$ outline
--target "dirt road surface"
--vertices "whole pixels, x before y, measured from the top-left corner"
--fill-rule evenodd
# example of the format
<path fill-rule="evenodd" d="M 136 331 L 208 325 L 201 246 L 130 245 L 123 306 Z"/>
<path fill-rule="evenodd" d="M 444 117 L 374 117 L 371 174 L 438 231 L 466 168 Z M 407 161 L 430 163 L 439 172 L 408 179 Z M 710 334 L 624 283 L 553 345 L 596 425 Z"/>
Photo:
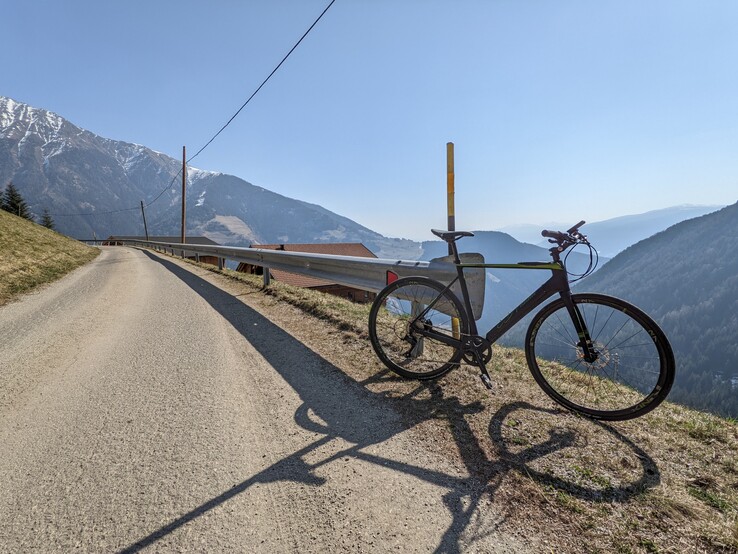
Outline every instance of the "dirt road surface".
<path fill-rule="evenodd" d="M 250 300 L 224 291 L 217 275 L 137 249 L 105 247 L 98 259 L 49 287 L 0 309 L 0 551 L 5 552 L 464 552 L 525 552 L 520 543 L 495 531 L 502 516 L 469 500 L 473 482 L 466 470 L 431 452 L 389 405 L 276 323 L 249 305 Z"/>

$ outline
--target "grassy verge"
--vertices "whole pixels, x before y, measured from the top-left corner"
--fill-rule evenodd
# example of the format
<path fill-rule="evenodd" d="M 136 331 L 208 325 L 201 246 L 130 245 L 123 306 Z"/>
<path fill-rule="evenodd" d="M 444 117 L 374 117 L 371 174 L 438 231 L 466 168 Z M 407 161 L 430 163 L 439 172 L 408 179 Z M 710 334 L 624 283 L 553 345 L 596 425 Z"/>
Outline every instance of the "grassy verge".
<path fill-rule="evenodd" d="M 463 466 L 479 485 L 464 493 L 463 500 L 484 517 L 485 502 L 493 503 L 506 514 L 499 530 L 540 539 L 544 552 L 635 553 L 738 552 L 738 423 L 667 402 L 642 418 L 626 422 L 598 423 L 562 410 L 539 390 L 528 371 L 522 351 L 495 347 L 491 373 L 497 392 L 489 397 L 477 377 L 475 369 L 461 367 L 435 382 L 422 384 L 384 376 L 367 340 L 366 324 L 370 308 L 309 290 L 298 289 L 276 282 L 263 291 L 261 278 L 224 270 L 220 272 L 243 285 L 254 296 L 273 299 L 277 308 L 283 301 L 329 325 L 336 333 L 309 345 L 389 404 L 419 431 L 427 448 Z M 202 268 L 217 272 L 212 266 L 197 264 Z"/>
<path fill-rule="evenodd" d="M 40 285 L 51 282 L 93 259 L 99 254 L 99 250 L 91 247 L 4 211 L 0 210 L 0 306 Z"/>

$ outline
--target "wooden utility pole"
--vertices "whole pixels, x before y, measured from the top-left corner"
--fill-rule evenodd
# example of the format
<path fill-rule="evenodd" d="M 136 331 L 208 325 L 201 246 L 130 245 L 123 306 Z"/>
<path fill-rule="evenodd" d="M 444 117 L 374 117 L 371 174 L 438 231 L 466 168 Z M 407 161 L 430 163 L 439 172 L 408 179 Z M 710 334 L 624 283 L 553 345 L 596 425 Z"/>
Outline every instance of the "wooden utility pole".
<path fill-rule="evenodd" d="M 141 200 L 141 208 L 145 232 L 145 236 L 147 241 L 149 240 L 149 237 L 147 228 L 147 224 L 145 216 L 144 205 L 143 200 Z"/>
<path fill-rule="evenodd" d="M 448 224 L 448 231 L 455 231 L 455 218 L 454 195 L 455 191 L 454 160 L 454 145 L 451 141 L 446 144 L 447 150 L 447 202 Z M 451 248 L 449 244 L 449 254 L 451 254 Z"/>
<path fill-rule="evenodd" d="M 186 243 L 185 229 L 186 215 L 186 149 L 183 145 L 182 166 L 182 204 L 181 227 L 181 243 L 184 244 Z"/>

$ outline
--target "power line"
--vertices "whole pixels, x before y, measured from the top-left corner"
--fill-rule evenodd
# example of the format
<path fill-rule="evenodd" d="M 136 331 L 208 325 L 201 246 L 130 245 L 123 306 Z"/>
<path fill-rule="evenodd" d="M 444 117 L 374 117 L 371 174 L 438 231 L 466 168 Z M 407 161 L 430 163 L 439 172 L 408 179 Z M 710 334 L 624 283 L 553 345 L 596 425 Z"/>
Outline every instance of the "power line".
<path fill-rule="evenodd" d="M 97 216 L 115 214 L 133 210 L 140 209 L 138 206 L 134 208 L 125 208 L 116 210 L 112 210 L 103 212 L 96 212 L 74 213 L 70 214 L 56 213 L 50 213 L 49 216 L 60 217 L 87 216 Z"/>
<path fill-rule="evenodd" d="M 311 31 L 334 3 L 336 0 L 332 0 L 319 16 L 272 71 L 267 77 L 233 115 L 215 134 L 206 144 L 191 157 L 186 161 L 188 163 L 195 158 L 212 143 L 223 130 L 231 123 L 272 77 L 304 39 Z"/>
<path fill-rule="evenodd" d="M 209 139 L 210 140 L 185 162 L 188 163 L 195 158 L 209 146 L 230 124 L 260 91 L 296 49 L 322 18 L 335 2 L 336 0 L 331 1 L 295 44 L 265 79 L 241 106 L 219 130 Z M 108 215 L 127 211 L 140 210 L 140 205 L 135 207 L 103 212 L 96 212 L 72 214 L 49 214 L 58 217 L 84 216 L 93 215 Z M 165 188 L 161 190 L 157 196 L 144 206 L 148 207 L 158 200 L 162 195 L 170 189 L 175 181 L 182 174 L 182 169 L 180 169 Z"/>
<path fill-rule="evenodd" d="M 182 173 L 181 167 L 166 187 L 160 191 L 158 195 L 151 201 L 144 206 L 147 207 L 151 205 L 155 202 L 166 192 L 170 189 L 175 181 Z"/>

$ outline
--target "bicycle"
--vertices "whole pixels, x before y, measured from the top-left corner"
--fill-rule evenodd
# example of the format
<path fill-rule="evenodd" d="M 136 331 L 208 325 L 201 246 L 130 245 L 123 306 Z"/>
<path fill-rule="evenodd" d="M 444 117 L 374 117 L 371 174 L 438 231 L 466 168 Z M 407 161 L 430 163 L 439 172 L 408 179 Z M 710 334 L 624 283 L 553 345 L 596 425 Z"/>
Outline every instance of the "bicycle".
<path fill-rule="evenodd" d="M 387 367 L 402 377 L 423 380 L 437 378 L 465 362 L 480 369 L 480 378 L 490 391 L 493 386 L 487 368 L 492 356 L 492 345 L 527 315 L 557 293 L 559 297 L 543 307 L 533 318 L 527 330 L 524 347 L 527 364 L 535 380 L 548 396 L 570 410 L 594 419 L 625 420 L 641 416 L 657 407 L 669 394 L 675 375 L 675 359 L 668 339 L 656 323 L 640 309 L 618 298 L 596 293 L 572 293 L 566 263 L 569 252 L 561 259 L 562 253 L 581 243 L 590 249 L 590 266 L 576 281 L 591 273 L 596 268 L 596 252 L 579 229 L 586 222 L 582 221 L 565 232 L 544 230 L 541 234 L 555 245 L 549 249 L 552 262 L 522 262 L 515 264 L 462 263 L 456 243 L 461 237 L 474 236 L 468 231 L 431 231 L 447 243 L 458 274 L 448 286 L 424 276 L 391 279 L 374 301 L 369 316 L 369 336 L 376 354 Z M 464 271 L 469 268 L 506 268 L 551 271 L 551 277 L 482 337 L 478 332 Z M 461 293 L 461 301 L 451 289 L 456 283 Z"/>

